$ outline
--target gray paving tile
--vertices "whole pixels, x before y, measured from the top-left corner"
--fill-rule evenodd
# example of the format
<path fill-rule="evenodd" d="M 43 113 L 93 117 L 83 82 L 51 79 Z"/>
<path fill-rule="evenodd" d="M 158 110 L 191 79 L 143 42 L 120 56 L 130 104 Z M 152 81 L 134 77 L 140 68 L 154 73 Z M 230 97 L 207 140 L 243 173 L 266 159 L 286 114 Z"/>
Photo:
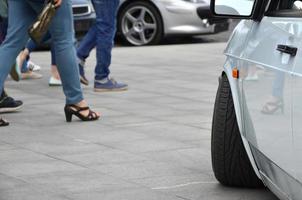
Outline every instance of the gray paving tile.
<path fill-rule="evenodd" d="M 182 175 L 162 176 L 158 177 L 142 178 L 130 180 L 138 185 L 142 185 L 146 187 L 155 191 L 168 192 L 170 191 L 168 190 L 174 190 L 176 189 L 189 187 L 193 185 L 196 185 L 210 183 L 216 183 L 216 181 L 212 174 L 197 173 Z"/>
<path fill-rule="evenodd" d="M 94 154 L 94 153 L 99 151 L 99 152 L 109 149 L 105 147 L 97 144 L 89 143 L 84 141 L 76 140 L 69 139 L 69 141 L 59 140 L 55 141 L 42 142 L 38 142 L 22 144 L 20 146 L 29 150 L 56 157 L 63 155 L 68 156 L 87 153 L 88 154 Z"/>
<path fill-rule="evenodd" d="M 3 194 L 2 193 L 2 191 L 12 190 L 18 188 L 26 187 L 28 184 L 27 182 L 19 178 L 17 178 L 9 176 L 2 174 L 0 174 L 0 194 Z M 1 195 L 0 196 L 3 196 Z"/>
<path fill-rule="evenodd" d="M 26 175 L 31 175 L 47 173 L 54 172 L 65 171 L 69 171 L 82 169 L 82 167 L 66 162 L 49 157 L 37 156 L 38 157 L 34 156 L 23 155 L 24 159 L 17 159 L 15 158 L 9 162 L 5 161 L 0 163 L 0 173 L 4 174 L 9 176 L 18 177 Z"/>
<path fill-rule="evenodd" d="M 0 200 L 42 200 L 40 199 L 47 200 L 70 200 L 70 198 L 69 198 L 63 194 L 58 192 L 56 193 L 45 188 L 42 188 L 35 186 L 28 185 L 28 186 L 13 188 L 15 189 L 1 191 Z"/>
<path fill-rule="evenodd" d="M 89 167 L 93 165 L 104 164 L 117 164 L 130 163 L 143 161 L 148 160 L 144 157 L 140 156 L 134 154 L 119 150 L 115 149 L 106 149 L 108 150 L 90 152 L 88 153 L 80 153 L 72 155 L 61 155 L 57 156 L 57 157 L 70 162 Z"/>
<path fill-rule="evenodd" d="M 185 199 L 196 200 L 206 200 L 210 199 L 217 200 L 225 200 L 244 199 L 259 200 L 257 199 L 270 200 L 277 200 L 277 198 L 270 192 L 266 190 L 249 190 L 229 188 L 223 187 L 217 183 L 213 182 L 201 182 L 199 183 L 197 182 L 190 185 L 186 185 L 177 187 L 157 188 L 155 189 L 169 194 L 173 194 L 177 196 Z"/>
<path fill-rule="evenodd" d="M 160 162 L 152 161 L 141 161 L 143 162 L 122 163 L 118 164 L 98 165 L 92 166 L 92 168 L 97 170 L 103 173 L 129 180 L 133 179 L 144 178 L 155 177 L 164 176 L 181 175 L 190 174 L 194 173 L 190 170 L 179 165 L 175 165 L 174 163 L 169 164 L 169 163 Z"/>
<path fill-rule="evenodd" d="M 157 152 L 165 150 L 188 148 L 192 147 L 192 145 L 190 144 L 174 140 L 168 140 L 170 139 L 159 138 L 155 139 L 155 138 L 150 137 L 146 139 L 137 140 L 134 142 L 130 141 L 115 143 L 107 144 L 111 147 L 133 153 L 139 153 L 156 151 Z"/>
<path fill-rule="evenodd" d="M 212 172 L 211 168 L 211 164 L 210 151 L 208 150 L 203 149 L 199 148 L 190 148 L 186 149 L 183 149 L 166 151 L 156 152 L 152 152 L 144 153 L 143 155 L 148 158 L 154 161 L 162 162 L 175 165 L 178 166 L 184 167 L 193 171 L 197 174 L 204 173 L 210 173 Z M 204 168 L 208 169 L 210 170 L 204 170 L 206 169 Z"/>
<path fill-rule="evenodd" d="M 144 189 L 125 189 L 123 190 L 105 191 L 74 194 L 71 199 L 80 200 L 94 199 L 113 200 L 119 199 L 126 200 L 131 200 L 135 199 L 144 200 L 182 200 L 184 199 L 173 195 L 165 194 L 159 192 L 155 192 L 150 190 Z"/>
<path fill-rule="evenodd" d="M 130 188 L 130 189 L 139 187 L 134 184 L 103 174 L 94 170 L 84 169 L 85 170 L 66 171 L 62 172 L 47 173 L 39 175 L 30 175 L 22 176 L 22 179 L 27 181 L 30 184 L 34 186 L 35 185 L 42 188 L 46 188 L 51 191 L 55 191 L 57 193 L 61 193 L 69 196 L 74 193 L 84 193 L 97 191 L 108 190 L 117 190 Z"/>

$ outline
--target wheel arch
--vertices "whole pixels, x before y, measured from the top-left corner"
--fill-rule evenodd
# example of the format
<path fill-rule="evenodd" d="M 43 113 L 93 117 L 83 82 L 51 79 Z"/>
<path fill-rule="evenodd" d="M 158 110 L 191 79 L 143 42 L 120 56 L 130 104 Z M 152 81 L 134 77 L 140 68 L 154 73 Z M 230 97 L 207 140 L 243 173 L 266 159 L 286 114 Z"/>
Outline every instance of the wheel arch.
<path fill-rule="evenodd" d="M 243 102 L 241 102 L 241 99 L 239 94 L 241 93 L 238 84 L 238 80 L 232 78 L 232 68 L 228 67 L 225 64 L 224 70 L 221 75 L 222 76 L 226 76 L 228 79 L 230 86 L 236 115 L 238 127 L 239 127 L 241 138 L 248 157 L 253 168 L 257 176 L 261 181 L 262 179 L 262 178 L 259 172 L 259 170 L 254 157 L 248 141 L 247 140 L 244 136 L 243 133 L 244 132 L 243 117 L 242 115 L 243 111 L 241 106 Z"/>
<path fill-rule="evenodd" d="M 123 9 L 130 4 L 134 2 L 147 2 L 151 4 L 158 12 L 162 23 L 163 36 L 165 36 L 166 31 L 165 30 L 164 19 L 162 15 L 161 11 L 155 3 L 151 0 L 125 0 L 120 6 L 118 10 L 117 17 L 117 19 L 120 19 L 120 16 Z M 121 34 L 119 29 L 117 29 L 117 34 Z M 119 24 L 118 22 L 117 24 Z"/>

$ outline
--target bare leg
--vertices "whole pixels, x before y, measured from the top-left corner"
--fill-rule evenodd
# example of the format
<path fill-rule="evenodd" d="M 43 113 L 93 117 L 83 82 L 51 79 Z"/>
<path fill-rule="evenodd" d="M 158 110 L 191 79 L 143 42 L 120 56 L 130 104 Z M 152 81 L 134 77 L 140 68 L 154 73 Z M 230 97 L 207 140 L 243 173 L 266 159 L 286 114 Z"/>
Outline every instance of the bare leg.
<path fill-rule="evenodd" d="M 59 80 L 61 80 L 58 70 L 56 65 L 51 65 L 51 76 L 56 79 Z"/>

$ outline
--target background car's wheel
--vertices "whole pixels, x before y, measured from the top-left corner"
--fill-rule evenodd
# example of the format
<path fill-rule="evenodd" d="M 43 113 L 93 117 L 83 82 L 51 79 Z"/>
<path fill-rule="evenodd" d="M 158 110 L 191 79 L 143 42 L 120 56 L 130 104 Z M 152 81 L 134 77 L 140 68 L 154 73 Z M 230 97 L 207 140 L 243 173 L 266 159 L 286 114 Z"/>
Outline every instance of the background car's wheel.
<path fill-rule="evenodd" d="M 149 45 L 154 45 L 160 43 L 163 37 L 163 24 L 161 16 L 158 10 L 151 3 L 144 1 L 136 1 L 131 3 L 123 8 L 121 10 L 118 17 L 118 31 L 123 41 L 127 44 L 138 46 Z"/>
<path fill-rule="evenodd" d="M 228 79 L 226 75 L 223 75 L 220 80 L 216 98 L 213 118 L 212 131 L 212 164 L 215 176 L 220 183 L 227 186 L 244 187 L 256 188 L 263 187 L 263 184 L 256 175 L 249 160 L 241 138 L 235 112 L 232 95 Z"/>

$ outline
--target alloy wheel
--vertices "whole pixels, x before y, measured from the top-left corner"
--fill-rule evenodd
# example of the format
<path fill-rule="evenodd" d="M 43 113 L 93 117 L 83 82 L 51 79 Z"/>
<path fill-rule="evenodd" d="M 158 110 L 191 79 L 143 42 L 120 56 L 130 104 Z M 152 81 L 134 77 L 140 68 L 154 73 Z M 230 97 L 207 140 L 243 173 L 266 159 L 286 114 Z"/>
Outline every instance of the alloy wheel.
<path fill-rule="evenodd" d="M 125 37 L 127 41 L 134 45 L 140 46 L 145 45 L 149 43 L 153 40 L 156 35 L 157 31 L 157 25 L 158 25 L 155 17 L 153 13 L 147 8 L 143 6 L 135 6 L 127 10 L 122 18 L 122 32 Z"/>

